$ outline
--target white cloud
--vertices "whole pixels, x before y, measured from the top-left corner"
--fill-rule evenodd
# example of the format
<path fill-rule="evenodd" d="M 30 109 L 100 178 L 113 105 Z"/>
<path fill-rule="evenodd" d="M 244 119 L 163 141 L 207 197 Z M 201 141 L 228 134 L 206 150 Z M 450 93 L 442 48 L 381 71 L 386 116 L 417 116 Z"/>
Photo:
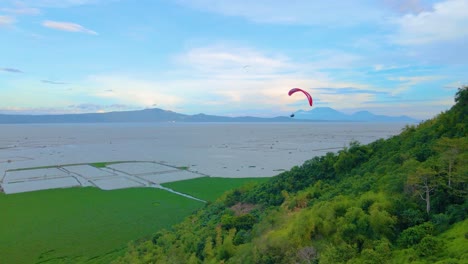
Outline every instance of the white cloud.
<path fill-rule="evenodd" d="M 291 58 L 281 53 L 272 53 L 238 45 L 228 44 L 219 44 L 210 46 L 193 48 L 175 57 L 174 61 L 179 69 L 184 69 L 188 75 L 213 79 L 237 79 L 264 80 L 275 79 L 278 77 L 286 77 L 290 79 L 300 76 L 306 76 L 309 78 L 317 78 L 321 79 L 325 77 L 324 71 L 330 69 L 351 69 L 362 62 L 362 57 L 358 55 L 337 50 L 328 49 L 315 51 L 313 55 L 306 58 L 301 58 L 295 61 Z"/>
<path fill-rule="evenodd" d="M 45 114 L 47 115 L 52 114 L 74 114 L 103 112 L 120 111 L 139 110 L 142 108 L 134 108 L 133 106 L 121 105 L 110 105 L 88 104 L 84 103 L 84 104 L 75 105 L 50 107 L 0 107 L 0 114 L 34 114 L 32 115 Z"/>
<path fill-rule="evenodd" d="M 352 24 L 378 20 L 382 15 L 383 11 L 372 4 L 372 1 L 337 1 L 333 0 L 325 1 L 314 1 L 306 0 L 284 1 L 258 0 L 254 1 L 248 0 L 176 0 L 179 4 L 204 11 L 216 13 L 229 16 L 236 16 L 243 17 L 251 21 L 263 23 L 297 24 L 310 25 L 324 25 L 331 26 L 354 25 Z"/>
<path fill-rule="evenodd" d="M 114 75 L 97 75 L 89 77 L 86 85 L 87 89 L 81 89 L 81 92 L 97 97 L 107 99 L 119 103 L 137 105 L 145 107 L 150 107 L 154 105 L 166 106 L 169 109 L 174 108 L 176 105 L 184 103 L 184 99 L 172 91 L 171 87 L 167 86 L 163 83 L 150 80 L 145 80 L 122 75 Z"/>
<path fill-rule="evenodd" d="M 430 6 L 427 6 L 427 4 L 422 2 L 422 0 L 384 0 L 383 4 L 394 10 L 400 13 L 406 14 L 409 13 L 419 13 L 430 9 Z"/>
<path fill-rule="evenodd" d="M 253 49 L 241 47 L 235 47 L 232 45 L 214 45 L 207 47 L 193 48 L 182 54 L 175 57 L 174 62 L 180 66 L 189 68 L 191 71 L 195 70 L 199 73 L 206 73 L 211 74 L 216 73 L 220 75 L 229 75 L 235 77 L 243 76 L 244 77 L 263 74 L 270 74 L 290 70 L 295 68 L 288 58 L 284 56 L 275 54 L 271 55 L 267 55 Z"/>
<path fill-rule="evenodd" d="M 445 84 L 443 87 L 444 89 L 451 90 L 458 90 L 456 89 L 463 87 L 461 86 L 465 86 L 468 84 L 466 84 L 461 81 L 453 81 L 453 82 Z"/>
<path fill-rule="evenodd" d="M 304 66 L 319 70 L 330 69 L 352 69 L 352 67 L 360 63 L 363 59 L 363 57 L 359 55 L 339 50 L 323 49 L 325 50 L 317 50 L 312 57 L 309 58 L 309 62 Z"/>
<path fill-rule="evenodd" d="M 24 72 L 20 70 L 15 68 L 0 68 L 0 71 L 4 72 L 13 73 L 22 73 Z"/>
<path fill-rule="evenodd" d="M 408 90 L 412 87 L 421 83 L 434 81 L 443 78 L 442 76 L 405 76 L 401 77 L 391 77 L 387 78 L 388 80 L 401 82 L 401 84 L 395 89 L 390 92 L 392 96 L 397 95 L 398 95 Z"/>
<path fill-rule="evenodd" d="M 45 27 L 63 31 L 73 32 L 77 32 L 95 35 L 98 35 L 97 32 L 93 31 L 82 26 L 78 24 L 68 22 L 64 22 L 52 21 L 47 20 L 41 24 Z"/>
<path fill-rule="evenodd" d="M 377 72 L 383 71 L 387 71 L 392 70 L 401 69 L 410 67 L 410 65 L 388 65 L 380 64 L 377 64 L 373 65 L 373 70 Z"/>
<path fill-rule="evenodd" d="M 228 45 L 217 45 L 208 47 L 194 48 L 176 57 L 174 61 L 177 65 L 184 68 L 184 72 L 179 72 L 183 77 L 174 83 L 169 84 L 192 92 L 186 95 L 196 98 L 206 96 L 214 100 L 224 102 L 230 112 L 235 111 L 230 106 L 238 109 L 240 105 L 251 109 L 275 106 L 295 101 L 292 99 L 284 96 L 290 86 L 294 84 L 295 86 L 308 84 L 302 80 L 297 71 L 301 65 L 291 63 L 289 58 L 280 54 L 266 54 L 250 48 L 240 47 L 235 47 Z M 196 102 L 202 104 L 206 102 Z"/>
<path fill-rule="evenodd" d="M 416 15 L 408 14 L 393 21 L 398 27 L 398 31 L 392 38 L 397 44 L 408 45 L 417 45 L 448 41 L 461 40 L 466 39 L 468 35 L 468 0 L 448 0 L 443 2 L 438 3 L 433 6 L 433 10 L 422 12 Z"/>
<path fill-rule="evenodd" d="M 8 26 L 14 24 L 16 22 L 15 18 L 14 18 L 10 16 L 0 16 L 0 27 L 3 26 Z"/>
<path fill-rule="evenodd" d="M 30 7 L 28 6 L 24 3 L 19 1 L 15 1 L 12 6 L 14 7 L 6 8 L 1 8 L 0 11 L 7 12 L 5 13 L 10 13 L 18 15 L 36 15 L 41 13 L 41 11 L 37 8 Z"/>
<path fill-rule="evenodd" d="M 412 101 L 408 102 L 404 101 L 399 101 L 391 103 L 385 102 L 376 102 L 378 101 L 344 109 L 347 112 L 352 113 L 357 111 L 366 110 L 371 112 L 375 114 L 379 114 L 393 116 L 397 116 L 406 115 L 414 118 L 423 119 L 428 119 L 433 117 L 440 112 L 448 110 L 450 107 L 454 105 L 454 101 L 452 97 L 444 97 L 439 99 L 433 100 L 428 100 Z"/>
<path fill-rule="evenodd" d="M 21 3 L 28 6 L 49 8 L 62 8 L 76 6 L 92 4 L 96 4 L 106 2 L 117 1 L 115 0 L 23 0 L 19 3 Z M 9 1 L 12 2 L 17 3 L 18 1 L 14 0 L 16 1 Z"/>
<path fill-rule="evenodd" d="M 283 67 L 294 69 L 288 58 L 279 55 L 269 56 L 252 49 L 243 49 L 233 50 L 229 48 L 224 49 L 196 48 L 176 57 L 175 63 L 182 63 L 185 68 L 183 71 L 171 72 L 172 78 L 164 80 L 161 76 L 151 77 L 133 76 L 122 74 L 111 74 L 94 76 L 82 87 L 87 87 L 86 93 L 118 103 L 149 107 L 156 106 L 162 108 L 189 114 L 195 114 L 201 111 L 210 114 L 249 115 L 260 115 L 271 116 L 280 115 L 301 109 L 309 109 L 308 103 L 305 98 L 300 96 L 288 96 L 287 92 L 294 87 L 299 87 L 309 90 L 314 98 L 320 98 L 315 104 L 338 108 L 355 106 L 375 98 L 374 94 L 331 95 L 314 89 L 321 87 L 339 88 L 344 87 L 353 87 L 364 89 L 371 89 L 363 84 L 335 81 L 324 74 L 311 74 L 303 75 L 299 72 L 293 71 L 283 71 Z M 244 71 L 242 66 L 249 59 L 258 63 L 251 70 L 263 73 L 259 74 Z"/>
<path fill-rule="evenodd" d="M 260 112 L 268 112 L 272 115 L 277 115 L 286 112 L 297 110 L 297 106 L 304 102 L 304 107 L 308 106 L 304 98 L 297 96 L 287 96 L 287 91 L 293 86 L 310 87 L 330 84 L 330 82 L 314 80 L 293 78 L 289 76 L 279 76 L 265 80 L 231 79 L 217 76 L 201 78 L 186 77 L 182 76 L 174 80 L 158 81 L 153 78 L 147 78 L 128 76 L 121 74 L 109 74 L 107 75 L 98 75 L 90 77 L 79 92 L 94 97 L 104 99 L 108 104 L 113 103 L 132 105 L 143 107 L 158 107 L 184 113 L 195 114 L 201 111 L 211 114 L 229 113 L 233 115 L 246 114 L 244 109 L 251 109 L 250 115 Z M 358 103 L 354 100 L 353 104 Z"/>

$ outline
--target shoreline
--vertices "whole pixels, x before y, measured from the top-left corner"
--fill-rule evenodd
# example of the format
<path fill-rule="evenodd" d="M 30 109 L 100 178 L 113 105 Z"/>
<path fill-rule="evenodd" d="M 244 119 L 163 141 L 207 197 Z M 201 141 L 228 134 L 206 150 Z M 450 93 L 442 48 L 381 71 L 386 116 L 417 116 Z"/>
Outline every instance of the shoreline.
<path fill-rule="evenodd" d="M 400 133 L 405 124 L 387 123 L 301 123 L 279 124 L 251 123 L 235 124 L 229 123 L 203 124 L 195 123 L 170 125 L 140 124 L 62 125 L 58 124 L 48 125 L 2 125 L 2 137 L 0 141 L 0 176 L 19 169 L 39 167 L 53 167 L 62 164 L 90 164 L 98 162 L 129 161 L 147 161 L 169 168 L 188 168 L 191 172 L 212 177 L 238 178 L 259 177 L 272 177 L 294 166 L 302 165 L 306 160 L 332 152 L 336 152 L 348 146 L 351 141 L 357 140 L 363 145 L 381 138 L 386 138 Z M 156 174 L 158 170 L 147 172 Z"/>

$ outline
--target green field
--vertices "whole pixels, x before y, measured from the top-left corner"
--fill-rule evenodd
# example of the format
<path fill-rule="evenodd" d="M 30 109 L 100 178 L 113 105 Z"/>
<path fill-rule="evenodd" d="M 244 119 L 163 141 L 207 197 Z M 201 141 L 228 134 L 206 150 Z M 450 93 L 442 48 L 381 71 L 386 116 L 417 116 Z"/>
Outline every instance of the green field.
<path fill-rule="evenodd" d="M 198 178 L 174 182 L 163 184 L 162 185 L 169 188 L 182 193 L 188 194 L 197 198 L 202 199 L 208 201 L 213 201 L 217 198 L 221 196 L 225 191 L 233 189 L 249 183 L 259 183 L 264 182 L 269 180 L 271 178 L 225 178 L 207 177 Z"/>
<path fill-rule="evenodd" d="M 189 214 L 205 204 L 159 189 L 145 188 L 137 188 L 108 191 L 104 191 L 94 188 L 83 188 L 59 189 L 7 195 L 0 193 L 0 210 L 2 211 L 0 219 L 0 263 L 55 263 L 84 262 L 90 260 L 97 263 L 103 263 L 119 254 L 119 250 L 126 246 L 129 241 L 150 235 L 159 229 L 169 227 L 173 224 L 180 221 Z"/>
<path fill-rule="evenodd" d="M 6 195 L 0 192 L 0 263 L 106 263 L 118 256 L 130 241 L 150 236 L 158 230 L 163 228 L 167 228 L 181 221 L 191 213 L 205 204 L 163 190 L 150 188 L 135 188 L 107 191 L 100 190 L 96 188 L 87 187 L 81 188 L 57 189 Z M 250 182 L 263 182 L 269 178 L 244 178 L 238 179 L 206 177 L 202 178 L 163 184 L 167 187 L 207 201 L 213 201 L 226 191 Z"/>

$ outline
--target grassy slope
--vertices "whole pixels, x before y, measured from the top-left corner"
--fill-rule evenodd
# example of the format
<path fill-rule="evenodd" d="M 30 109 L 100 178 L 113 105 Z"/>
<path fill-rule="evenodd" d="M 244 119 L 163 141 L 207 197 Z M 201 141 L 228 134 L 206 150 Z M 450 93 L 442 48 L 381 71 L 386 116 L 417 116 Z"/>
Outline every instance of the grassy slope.
<path fill-rule="evenodd" d="M 459 264 L 468 264 L 468 240 L 466 237 L 468 229 L 468 219 L 455 224 L 448 230 L 437 236 L 444 243 L 439 251 L 434 255 L 424 259 L 418 258 L 417 253 L 412 248 L 408 249 L 398 250 L 395 251 L 392 258 L 389 262 L 397 264 L 402 263 L 429 264 L 433 263 L 444 264 L 456 263 Z"/>
<path fill-rule="evenodd" d="M 208 201 L 213 201 L 220 197 L 225 191 L 237 188 L 246 184 L 252 183 L 260 183 L 268 181 L 271 178 L 222 178 L 205 177 L 201 178 L 186 180 L 163 184 L 163 186 L 170 188 L 176 191 L 180 192 Z"/>
<path fill-rule="evenodd" d="M 106 254 L 111 253 L 107 258 L 112 259 L 130 241 L 149 235 L 161 228 L 167 228 L 179 221 L 204 204 L 162 190 L 137 188 L 109 191 L 104 191 L 93 188 L 75 188 L 71 189 L 59 189 L 7 195 L 0 193 L 0 207 L 2 211 L 0 219 L 0 254 L 2 263 L 32 263 L 36 261 L 64 261 L 81 262 L 94 257 L 99 257 L 96 262 L 105 262 Z"/>
<path fill-rule="evenodd" d="M 464 260 L 464 263 L 468 263 L 468 237 L 467 239 L 468 231 L 468 218 L 462 222 L 456 224 L 449 230 L 441 234 L 439 237 L 449 242 L 445 246 L 446 258 L 452 258 L 461 255 Z"/>

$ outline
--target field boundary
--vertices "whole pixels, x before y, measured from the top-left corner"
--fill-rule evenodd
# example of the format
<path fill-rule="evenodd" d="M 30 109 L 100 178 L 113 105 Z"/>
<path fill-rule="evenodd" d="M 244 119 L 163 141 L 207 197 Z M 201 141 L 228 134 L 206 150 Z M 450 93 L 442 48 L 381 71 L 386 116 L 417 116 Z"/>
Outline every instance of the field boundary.
<path fill-rule="evenodd" d="M 190 170 L 189 166 L 175 166 L 160 162 L 152 161 L 107 161 L 105 162 L 77 163 L 24 168 L 19 168 L 6 170 L 0 180 L 0 191 L 9 194 L 59 188 L 84 187 L 95 187 L 104 190 L 109 190 L 140 187 L 158 188 L 167 191 L 192 199 L 202 202 L 207 201 L 186 194 L 175 191 L 160 184 L 164 183 L 210 176 L 205 174 Z M 62 179 L 62 181 L 52 181 L 55 179 Z"/>

